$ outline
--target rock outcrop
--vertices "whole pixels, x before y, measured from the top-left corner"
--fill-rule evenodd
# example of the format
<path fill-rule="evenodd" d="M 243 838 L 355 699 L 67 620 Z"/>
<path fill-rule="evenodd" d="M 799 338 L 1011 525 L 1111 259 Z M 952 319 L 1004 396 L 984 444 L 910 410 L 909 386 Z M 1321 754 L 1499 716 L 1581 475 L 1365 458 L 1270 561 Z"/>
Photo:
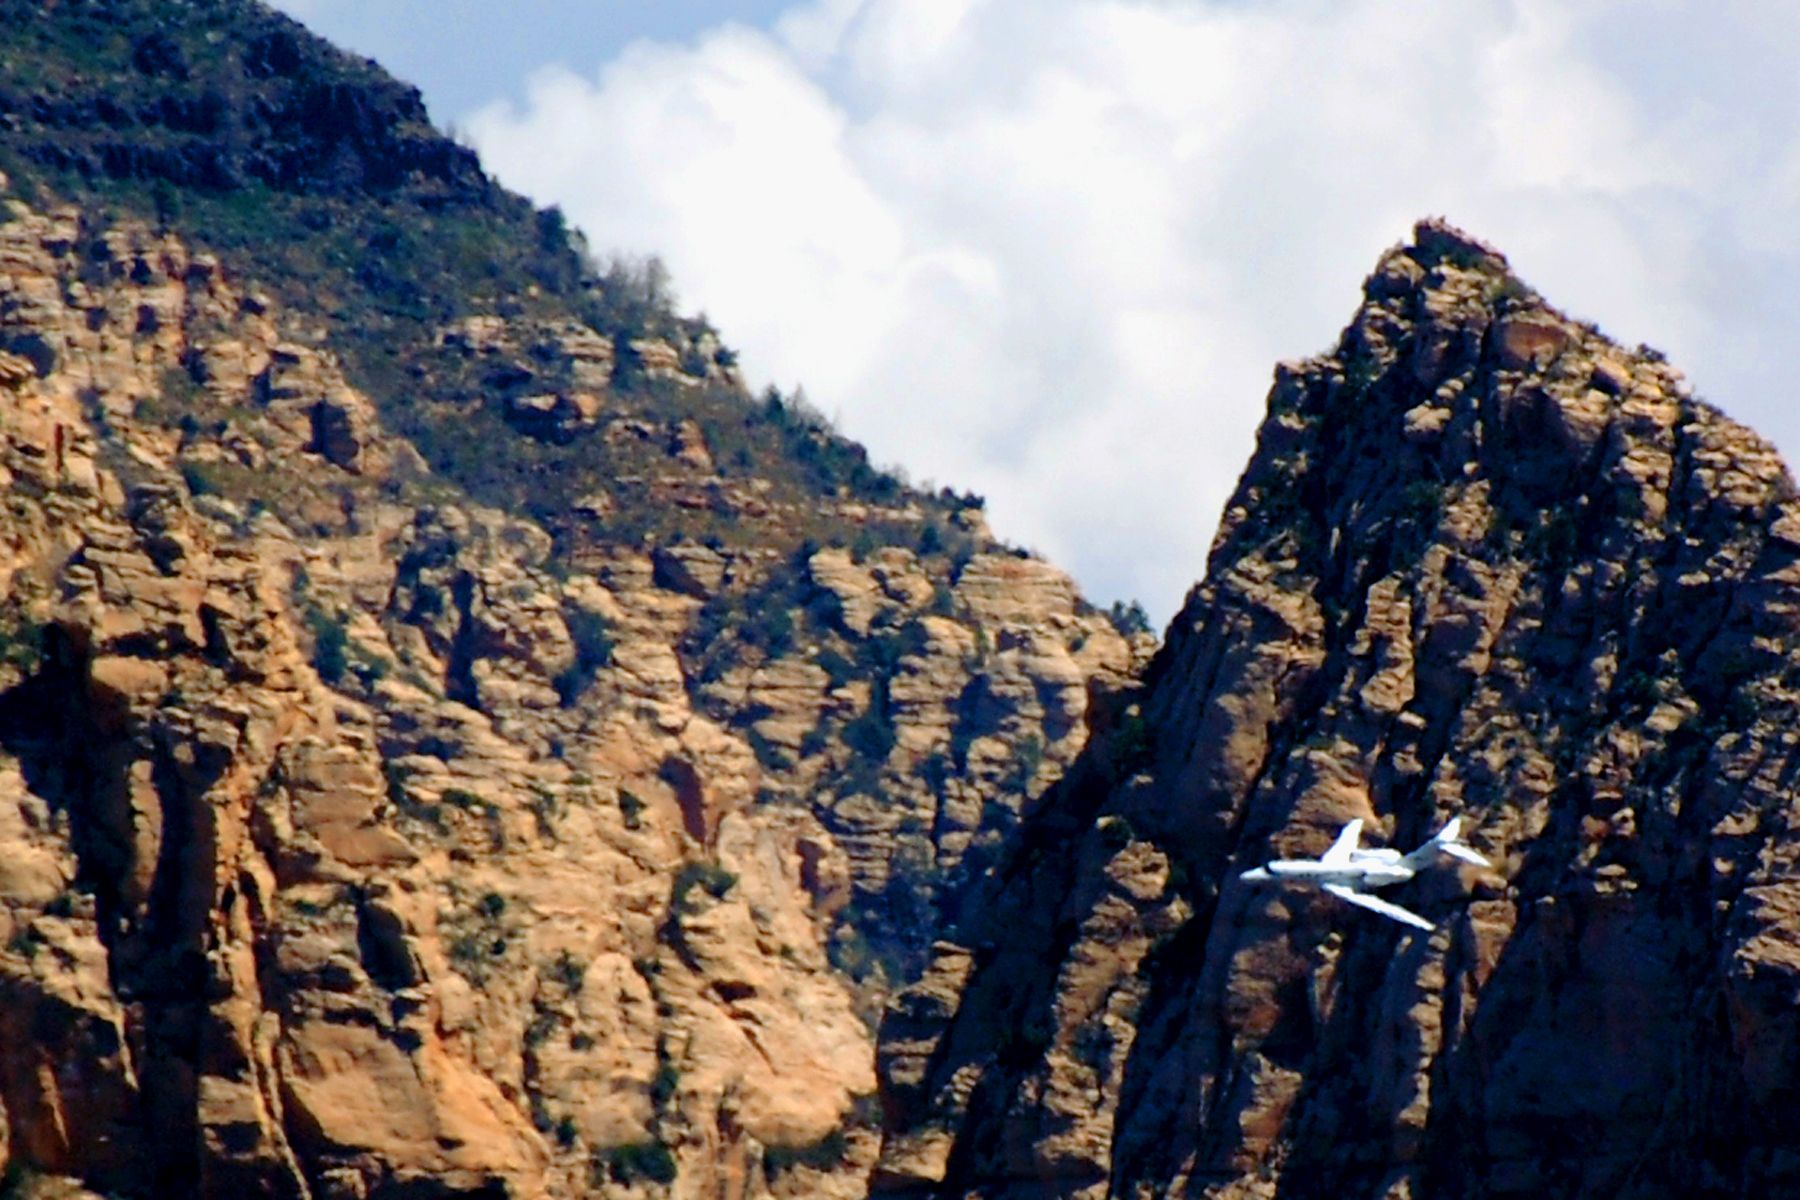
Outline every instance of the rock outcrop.
<path fill-rule="evenodd" d="M 1800 497 L 1770 445 L 1691 396 L 1680 376 L 1651 350 L 1626 350 L 1542 303 L 1489 247 L 1428 221 L 1368 279 L 1364 303 L 1330 356 L 1279 367 L 1255 455 L 1230 503 L 1208 564 L 1137 692 L 1101 707 L 1088 751 L 1025 821 L 966 924 L 887 1014 L 881 1054 L 889 1131 L 875 1179 L 881 1194 L 974 1197 L 1614 1197 L 1779 1195 L 1799 1187 L 1791 1098 L 1797 1055 L 1794 730 L 1800 711 Z M 1459 814 L 1493 870 L 1447 864 L 1392 893 L 1438 925 L 1422 934 L 1307 889 L 1256 889 L 1237 876 L 1271 857 L 1320 854 L 1345 820 L 1361 817 L 1374 841 L 1409 848 Z"/>
<path fill-rule="evenodd" d="M 878 467 L 797 396 L 751 395 L 705 319 L 678 314 L 655 261 L 597 266 L 562 219 L 498 188 L 464 147 L 430 127 L 417 93 L 254 0 L 15 3 L 0 71 L 0 697 L 0 1194 L 351 1198 L 414 1196 L 860 1197 L 879 1147 L 873 1023 L 959 910 L 953 881 L 988 870 L 1008 829 L 1085 745 L 1091 699 L 1126 680 L 1152 649 L 1081 600 L 1065 575 L 996 541 L 974 496 L 920 491 Z"/>
<path fill-rule="evenodd" d="M 180 237 L 66 206 L 45 211 L 11 199 L 0 247 L 0 584 L 0 1165 L 13 1177 L 129 1195 L 862 1196 L 877 1147 L 872 1018 L 934 936 L 950 872 L 986 851 L 1084 743 L 1089 686 L 1122 681 L 1148 647 L 1125 640 L 1054 569 L 985 541 L 919 542 L 927 512 L 914 497 L 846 524 L 837 499 L 810 509 L 771 485 L 759 537 L 798 521 L 839 541 L 782 555 L 760 544 L 589 538 L 564 547 L 532 516 L 477 503 L 432 469 L 349 377 L 332 340 Z M 606 355 L 565 327 L 554 337 L 472 320 L 437 338 L 441 353 L 485 355 L 537 336 L 539 369 L 595 373 Z M 681 419 L 640 440 L 683 481 L 718 470 L 700 425 Z"/>

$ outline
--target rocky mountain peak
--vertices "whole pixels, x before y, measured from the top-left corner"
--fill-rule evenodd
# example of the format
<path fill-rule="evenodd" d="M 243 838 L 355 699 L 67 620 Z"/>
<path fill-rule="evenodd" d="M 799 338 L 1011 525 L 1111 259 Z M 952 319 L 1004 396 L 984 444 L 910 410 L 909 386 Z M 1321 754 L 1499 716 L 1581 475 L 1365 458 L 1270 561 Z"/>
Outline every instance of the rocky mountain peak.
<path fill-rule="evenodd" d="M 250 0 L 0 3 L 0 535 L 0 1195 L 277 1197 L 689 1195 L 859 1196 L 878 1148 L 873 1025 L 888 995 L 921 970 L 938 928 L 959 919 L 953 880 L 986 871 L 1004 834 L 1086 744 L 1090 704 L 1132 674 L 1155 642 L 1086 603 L 1065 573 L 989 533 L 978 496 L 910 487 L 794 395 L 748 393 L 716 331 L 679 311 L 655 263 L 594 263 L 561 220 L 486 181 L 472 155 L 427 125 L 415 92 Z"/>
<path fill-rule="evenodd" d="M 1792 1044 L 1789 850 L 1794 818 L 1786 793 L 1800 662 L 1800 500 L 1769 444 L 1692 396 L 1679 374 L 1651 350 L 1628 350 L 1543 303 L 1488 246 L 1434 220 L 1382 258 L 1334 351 L 1278 368 L 1255 453 L 1230 503 L 1208 564 L 1145 678 L 1027 824 L 981 908 L 992 920 L 965 931 L 891 1013 L 884 1037 L 884 1085 L 895 1115 L 877 1184 L 901 1194 L 1128 1196 L 1650 1196 L 1679 1177 L 1699 1196 L 1789 1187 L 1781 1084 Z M 1306 889 L 1258 889 L 1237 877 L 1270 857 L 1320 854 L 1347 820 L 1361 818 L 1374 842 L 1410 849 L 1454 815 L 1496 866 L 1429 871 L 1394 896 L 1437 924 L 1421 934 Z"/>
<path fill-rule="evenodd" d="M 0 0 L 0 359 L 0 1194 L 31 1196 L 843 1197 L 1607 1197 L 1783 1195 L 1800 1189 L 1793 1079 L 1800 1078 L 1800 819 L 1800 497 L 1771 447 L 1693 396 L 1672 366 L 1549 307 L 1491 247 L 1436 219 L 1382 257 L 1333 349 L 1277 368 L 1259 438 L 1199 581 L 1161 644 L 1088 605 L 1062 571 L 993 538 L 976 496 L 910 487 L 792 395 L 749 395 L 717 330 L 679 312 L 655 263 L 593 263 L 562 220 L 489 182 L 470 153 L 430 127 L 416 92 L 251 0 Z M 1429 870 L 1392 893 L 1434 928 L 1404 927 L 1311 890 L 1249 887 L 1241 873 L 1274 857 L 1318 853 L 1354 818 L 1371 844 L 1409 849 L 1454 815 L 1490 863 Z"/>

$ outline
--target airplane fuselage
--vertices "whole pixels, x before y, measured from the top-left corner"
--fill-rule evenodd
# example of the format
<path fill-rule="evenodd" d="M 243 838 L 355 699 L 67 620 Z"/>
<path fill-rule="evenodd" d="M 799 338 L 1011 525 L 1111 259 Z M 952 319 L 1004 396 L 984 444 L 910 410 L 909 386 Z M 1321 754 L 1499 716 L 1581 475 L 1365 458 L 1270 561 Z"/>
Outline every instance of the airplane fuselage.
<path fill-rule="evenodd" d="M 1322 885 L 1332 883 L 1361 890 L 1385 887 L 1404 882 L 1412 878 L 1416 872 L 1398 861 L 1392 861 L 1355 862 L 1348 864 L 1329 864 L 1314 860 L 1277 860 L 1243 874 L 1247 882 L 1275 882 L 1289 880 Z"/>

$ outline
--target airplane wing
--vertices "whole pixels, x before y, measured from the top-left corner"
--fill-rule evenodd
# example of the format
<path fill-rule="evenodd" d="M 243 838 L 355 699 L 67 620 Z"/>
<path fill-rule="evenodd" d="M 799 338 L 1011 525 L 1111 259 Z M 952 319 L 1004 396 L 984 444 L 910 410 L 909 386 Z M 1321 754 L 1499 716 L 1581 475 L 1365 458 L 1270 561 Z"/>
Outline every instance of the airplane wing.
<path fill-rule="evenodd" d="M 1344 866 L 1349 864 L 1352 855 L 1359 843 L 1363 820 L 1358 818 L 1347 823 L 1334 843 L 1319 861 L 1323 866 Z"/>
<path fill-rule="evenodd" d="M 1405 908 L 1364 892 L 1359 892 L 1347 886 L 1336 884 L 1324 884 L 1323 890 L 1343 900 L 1405 924 L 1427 931 L 1431 931 L 1436 928 L 1431 922 Z"/>

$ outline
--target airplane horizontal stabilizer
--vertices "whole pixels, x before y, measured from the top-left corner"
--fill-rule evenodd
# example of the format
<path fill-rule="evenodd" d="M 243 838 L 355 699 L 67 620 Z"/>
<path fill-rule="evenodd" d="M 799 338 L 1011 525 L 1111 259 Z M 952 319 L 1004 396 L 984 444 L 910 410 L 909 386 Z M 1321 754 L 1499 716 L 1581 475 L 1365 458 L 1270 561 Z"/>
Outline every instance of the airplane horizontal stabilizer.
<path fill-rule="evenodd" d="M 1427 841 L 1402 859 L 1404 863 L 1415 870 L 1421 870 L 1431 865 L 1439 851 L 1463 861 L 1482 866 L 1492 866 L 1486 858 L 1471 848 L 1461 839 L 1461 817 L 1455 817 Z"/>
<path fill-rule="evenodd" d="M 1461 843 L 1442 843 L 1437 847 L 1444 852 L 1460 860 L 1484 867 L 1492 866 L 1491 862 L 1478 852 Z"/>

